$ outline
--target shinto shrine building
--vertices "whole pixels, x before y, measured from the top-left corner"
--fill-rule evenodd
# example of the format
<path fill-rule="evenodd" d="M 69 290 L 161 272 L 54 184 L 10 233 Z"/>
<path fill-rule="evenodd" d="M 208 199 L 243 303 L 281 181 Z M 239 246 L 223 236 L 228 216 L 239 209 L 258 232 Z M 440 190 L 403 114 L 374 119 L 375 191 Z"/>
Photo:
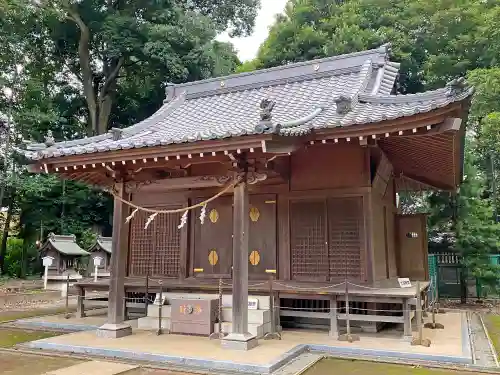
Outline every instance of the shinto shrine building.
<path fill-rule="evenodd" d="M 460 78 L 440 89 L 411 95 L 393 94 L 400 64 L 389 61 L 387 44 L 377 49 L 189 83 L 167 85 L 165 102 L 154 115 L 126 129 L 111 129 L 107 134 L 57 143 L 49 135 L 44 143 L 31 145 L 25 153 L 38 173 L 51 173 L 111 190 L 115 196 L 110 280 L 80 282 L 78 287 L 109 290 L 108 322 L 98 334 L 116 337 L 131 333 L 130 326 L 125 322 L 123 301 L 127 292 L 143 293 L 145 276 L 151 277 L 150 290 L 161 288 L 180 293 L 215 293 L 220 278 L 229 285 L 224 292 L 231 295 L 232 323 L 229 335 L 223 340 L 228 347 L 251 348 L 256 336 L 248 332 L 248 295 L 267 295 L 270 274 L 274 276 L 273 286 L 278 306 L 291 308 L 279 310 L 282 324 L 308 324 L 308 319 L 324 318 L 333 333 L 345 316 L 340 309 L 327 312 L 321 308 L 345 305 L 343 281 L 349 280 L 352 307 L 360 309 L 351 316 L 364 330 L 379 330 L 383 322 L 402 322 L 408 335 L 410 316 L 369 312 L 393 306 L 408 307 L 418 290 L 399 288 L 398 276 L 421 281 L 422 291 L 428 286 L 426 225 L 424 216 L 400 214 L 396 198 L 399 191 L 430 189 L 455 191 L 461 182 L 465 123 L 473 90 Z M 184 215 L 182 211 L 226 189 L 224 194 Z M 300 313 L 300 306 L 310 307 L 310 311 Z M 178 210 L 169 214 L 154 211 Z"/>

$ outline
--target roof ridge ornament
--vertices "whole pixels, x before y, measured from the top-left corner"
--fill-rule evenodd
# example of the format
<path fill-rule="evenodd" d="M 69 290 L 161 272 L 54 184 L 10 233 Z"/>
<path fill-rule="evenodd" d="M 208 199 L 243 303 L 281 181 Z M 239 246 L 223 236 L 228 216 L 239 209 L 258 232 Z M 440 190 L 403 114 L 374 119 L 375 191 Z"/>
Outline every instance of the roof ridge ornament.
<path fill-rule="evenodd" d="M 341 95 L 335 99 L 336 106 L 336 110 L 337 114 L 341 115 L 345 115 L 352 110 L 352 98 L 344 95 Z"/>
<path fill-rule="evenodd" d="M 112 137 L 113 141 L 117 141 L 121 139 L 123 134 L 123 129 L 118 128 L 114 127 L 109 130 L 109 133 L 113 134 L 112 135 Z"/>
<path fill-rule="evenodd" d="M 460 77 L 449 81 L 446 85 L 447 90 L 448 88 L 448 96 L 455 96 L 461 93 L 466 89 L 469 87 L 464 77 Z"/>
<path fill-rule="evenodd" d="M 167 82 L 166 84 L 165 91 L 165 100 L 162 102 L 166 103 L 169 102 L 175 98 L 175 84 L 171 82 Z"/>
<path fill-rule="evenodd" d="M 55 139 L 54 139 L 52 131 L 49 129 L 47 132 L 47 136 L 46 134 L 44 144 L 48 147 L 50 147 L 54 145 L 55 143 Z"/>
<path fill-rule="evenodd" d="M 259 107 L 260 107 L 260 120 L 259 124 L 255 128 L 255 132 L 259 134 L 268 133 L 279 133 L 281 127 L 279 124 L 275 126 L 272 122 L 272 111 L 276 103 L 272 100 L 268 98 L 265 98 L 261 100 Z"/>

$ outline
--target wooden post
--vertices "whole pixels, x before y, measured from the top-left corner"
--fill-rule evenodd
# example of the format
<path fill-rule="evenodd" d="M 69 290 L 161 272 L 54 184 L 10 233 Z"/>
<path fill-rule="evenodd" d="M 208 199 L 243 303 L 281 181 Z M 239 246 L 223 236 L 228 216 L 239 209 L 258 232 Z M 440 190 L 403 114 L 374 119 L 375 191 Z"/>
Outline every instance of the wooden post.
<path fill-rule="evenodd" d="M 159 281 L 160 286 L 159 299 L 158 318 L 158 328 L 156 334 L 157 335 L 161 335 L 162 333 L 162 317 L 163 297 L 163 289 L 161 281 Z"/>
<path fill-rule="evenodd" d="M 44 290 L 47 290 L 48 282 L 48 268 L 49 268 L 48 264 L 44 266 Z"/>
<path fill-rule="evenodd" d="M 355 341 L 359 341 L 361 336 L 352 334 L 351 335 L 350 316 L 349 295 L 347 278 L 345 284 L 345 305 L 346 327 L 346 334 L 342 335 L 339 335 L 338 340 L 341 341 L 347 341 L 351 343 Z"/>
<path fill-rule="evenodd" d="M 209 339 L 221 339 L 226 336 L 224 332 L 223 333 L 222 322 L 222 307 L 223 287 L 223 283 L 222 278 L 219 278 L 218 302 L 218 318 L 217 316 L 218 324 L 218 332 L 214 332 L 210 334 Z"/>
<path fill-rule="evenodd" d="M 77 317 L 79 318 L 81 318 L 85 317 L 84 305 L 85 297 L 85 291 L 83 287 L 78 287 L 78 294 L 77 299 L 78 297 L 77 304 Z"/>
<path fill-rule="evenodd" d="M 149 293 L 149 269 L 146 275 L 145 286 L 145 296 L 144 300 L 145 306 L 145 316 L 149 315 L 148 314 Z"/>
<path fill-rule="evenodd" d="M 275 295 L 273 289 L 273 274 L 277 274 L 275 269 L 273 270 L 265 270 L 269 275 L 269 285 L 270 307 L 270 313 L 271 327 L 270 332 L 267 332 L 264 336 L 264 340 L 276 339 L 281 340 L 281 335 L 276 328 L 276 320 L 275 316 L 276 312 L 275 305 Z M 279 309 L 276 313 L 279 314 Z"/>
<path fill-rule="evenodd" d="M 403 309 L 404 331 L 404 339 L 407 340 L 411 340 L 412 338 L 411 320 L 410 307 L 409 303 L 407 298 L 404 298 L 403 301 L 402 305 Z"/>
<path fill-rule="evenodd" d="M 422 310 L 422 302 L 420 284 L 418 280 L 416 283 L 416 313 L 417 333 L 417 337 L 412 340 L 412 345 L 420 345 L 424 346 L 429 347 L 431 342 L 427 339 L 423 339 L 423 333 Z"/>
<path fill-rule="evenodd" d="M 338 330 L 337 309 L 337 296 L 334 294 L 330 296 L 330 330 L 329 335 L 332 337 L 337 337 L 338 335 Z"/>
<path fill-rule="evenodd" d="M 257 346 L 257 341 L 255 337 L 248 332 L 248 245 L 249 223 L 249 205 L 248 188 L 245 176 L 244 180 L 237 184 L 234 189 L 233 228 L 233 267 L 232 312 L 232 328 L 231 333 L 222 340 L 222 346 L 231 349 L 249 350 Z"/>
<path fill-rule="evenodd" d="M 98 336 L 117 338 L 132 334 L 132 330 L 129 324 L 124 323 L 124 312 L 125 291 L 124 284 L 126 272 L 127 254 L 127 228 L 126 219 L 128 215 L 128 207 L 118 199 L 114 199 L 114 205 L 112 243 L 112 249 L 109 288 L 108 311 L 107 323 L 99 328 L 97 332 Z M 124 200 L 128 200 L 128 195 L 125 189 L 125 183 L 122 181 L 115 184 L 115 193 Z"/>
<path fill-rule="evenodd" d="M 70 318 L 69 309 L 69 275 L 68 273 L 66 280 L 66 285 L 65 304 L 65 318 L 68 319 Z"/>

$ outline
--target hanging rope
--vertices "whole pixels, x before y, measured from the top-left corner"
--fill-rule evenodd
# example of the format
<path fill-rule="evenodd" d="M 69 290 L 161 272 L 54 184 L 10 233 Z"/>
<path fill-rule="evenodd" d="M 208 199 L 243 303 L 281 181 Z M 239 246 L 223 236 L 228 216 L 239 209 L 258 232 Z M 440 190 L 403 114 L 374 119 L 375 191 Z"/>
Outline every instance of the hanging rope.
<path fill-rule="evenodd" d="M 181 223 L 178 228 L 182 228 L 187 221 L 187 214 L 189 210 L 195 209 L 199 207 L 203 207 L 202 213 L 200 216 L 200 221 L 204 221 L 205 214 L 206 210 L 206 205 L 224 194 L 236 186 L 241 180 L 241 178 L 237 178 L 236 180 L 229 184 L 218 193 L 210 198 L 203 201 L 194 205 L 182 208 L 177 209 L 165 210 L 159 210 L 143 207 L 135 204 L 123 198 L 110 189 L 106 191 L 116 199 L 134 209 L 130 216 L 127 217 L 126 222 L 129 222 L 135 215 L 138 211 L 142 211 L 146 212 L 151 213 L 146 222 L 145 229 L 149 226 L 151 222 L 155 219 L 158 214 L 167 214 L 184 213 L 181 219 Z"/>

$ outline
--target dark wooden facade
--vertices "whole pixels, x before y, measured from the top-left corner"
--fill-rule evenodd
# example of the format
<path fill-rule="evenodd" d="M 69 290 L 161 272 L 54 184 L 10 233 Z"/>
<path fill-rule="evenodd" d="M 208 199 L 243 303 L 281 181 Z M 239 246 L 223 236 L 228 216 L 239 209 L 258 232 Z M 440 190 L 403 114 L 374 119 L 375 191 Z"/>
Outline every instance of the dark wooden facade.
<path fill-rule="evenodd" d="M 396 230 L 398 218 L 397 214 L 395 182 L 391 164 L 379 149 L 353 144 L 314 144 L 290 156 L 282 156 L 280 162 L 288 168 L 289 182 L 280 179 L 250 186 L 250 214 L 249 277 L 255 279 L 267 278 L 266 269 L 278 269 L 278 279 L 304 281 L 337 281 L 346 278 L 362 282 L 370 282 L 402 275 L 397 266 L 398 243 Z M 203 225 L 199 222 L 200 208 L 192 211 L 187 225 L 179 231 L 180 214 L 161 215 L 144 231 L 147 213 L 139 213 L 132 221 L 130 228 L 128 276 L 158 276 L 170 278 L 230 278 L 232 261 L 232 194 L 218 198 L 207 206 L 207 216 Z M 144 187 L 133 195 L 133 202 L 149 208 L 178 208 L 196 203 L 216 192 L 215 188 L 176 190 L 172 191 L 160 184 L 153 184 Z"/>

